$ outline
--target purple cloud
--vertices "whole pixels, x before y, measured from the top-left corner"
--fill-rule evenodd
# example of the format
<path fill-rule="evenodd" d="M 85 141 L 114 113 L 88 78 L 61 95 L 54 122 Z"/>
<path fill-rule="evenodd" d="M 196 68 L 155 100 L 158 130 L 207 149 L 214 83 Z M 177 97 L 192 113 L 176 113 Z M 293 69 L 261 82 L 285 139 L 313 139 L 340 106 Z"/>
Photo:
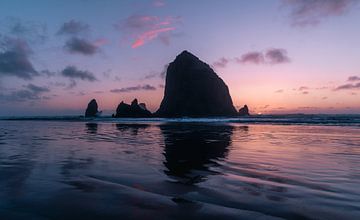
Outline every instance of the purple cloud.
<path fill-rule="evenodd" d="M 239 63 L 244 63 L 244 64 L 248 63 L 257 64 L 263 64 L 265 62 L 264 55 L 260 52 L 249 52 L 247 53 L 242 55 L 241 58 L 236 58 L 236 61 Z"/>
<path fill-rule="evenodd" d="M 328 17 L 336 16 L 340 16 L 346 14 L 353 6 L 359 2 L 358 0 L 283 0 L 283 5 L 290 9 L 290 13 L 291 23 L 294 26 L 302 26 L 315 25 L 320 23 L 324 19 Z"/>
<path fill-rule="evenodd" d="M 353 84 L 346 84 L 339 86 L 334 89 L 335 91 L 344 90 L 360 89 L 360 81 L 359 83 Z"/>
<path fill-rule="evenodd" d="M 76 38 L 78 37 L 73 37 L 67 41 L 64 47 L 68 52 L 72 53 L 76 53 L 84 55 L 92 55 L 98 52 L 99 51 L 97 46 L 94 44 L 84 39 Z"/>
<path fill-rule="evenodd" d="M 0 76 L 13 76 L 27 80 L 31 80 L 35 76 L 40 75 L 34 68 L 29 58 L 32 52 L 26 41 L 19 39 L 5 38 L 0 40 L 0 48 L 4 50 L 0 50 Z"/>
<path fill-rule="evenodd" d="M 256 51 L 250 52 L 244 54 L 239 58 L 235 58 L 235 59 L 238 63 L 245 64 L 249 63 L 250 64 L 279 64 L 286 63 L 290 62 L 290 58 L 287 56 L 287 52 L 285 49 L 273 48 L 272 49 L 268 49 L 265 53 Z"/>
<path fill-rule="evenodd" d="M 309 87 L 303 86 L 302 86 L 297 89 L 300 91 L 310 90 L 309 89 Z"/>
<path fill-rule="evenodd" d="M 124 93 L 136 91 L 143 90 L 151 91 L 156 90 L 156 86 L 155 88 L 154 86 L 147 84 L 143 85 L 140 85 L 136 86 L 126 87 L 118 89 L 114 89 L 110 90 L 110 92 L 115 93 Z"/>
<path fill-rule="evenodd" d="M 97 80 L 93 73 L 89 72 L 90 71 L 85 71 L 79 70 L 74 66 L 67 66 L 63 71 L 62 69 L 61 75 L 65 77 L 69 78 L 73 80 L 77 79 L 86 80 L 92 82 Z M 72 81 L 75 83 L 72 83 L 76 85 L 75 81 Z"/>
<path fill-rule="evenodd" d="M 44 99 L 50 99 L 42 94 L 50 92 L 50 89 L 46 87 L 43 87 L 32 84 L 29 84 L 25 86 L 22 86 L 26 89 L 17 90 L 12 92 L 8 94 L 1 94 L 0 92 L 0 99 L 10 102 L 15 102 L 34 101 Z"/>
<path fill-rule="evenodd" d="M 73 20 L 69 20 L 71 21 L 66 22 L 62 25 L 57 33 L 57 35 L 76 35 L 80 34 L 87 33 L 90 29 L 89 25 L 78 21 Z"/>
<path fill-rule="evenodd" d="M 360 81 L 360 77 L 358 76 L 350 76 L 348 79 L 348 81 L 352 82 L 356 81 Z"/>
<path fill-rule="evenodd" d="M 156 7 L 164 7 L 166 5 L 164 0 L 154 0 L 152 3 L 153 6 Z"/>
<path fill-rule="evenodd" d="M 4 25 L 9 27 L 9 35 L 14 36 L 17 38 L 26 39 L 28 42 L 33 43 L 44 43 L 48 36 L 47 35 L 47 27 L 45 24 L 37 22 L 29 21 L 24 21 L 20 19 L 12 17 L 10 17 L 5 19 L 6 24 Z"/>
<path fill-rule="evenodd" d="M 277 64 L 286 63 L 290 62 L 290 58 L 287 55 L 287 51 L 285 49 L 281 49 L 273 48 L 266 51 L 265 56 L 267 60 L 268 63 L 273 64 Z"/>
<path fill-rule="evenodd" d="M 228 59 L 224 57 L 220 58 L 217 62 L 216 60 L 213 64 L 214 67 L 219 68 L 225 68 L 228 63 L 229 63 L 229 59 Z"/>

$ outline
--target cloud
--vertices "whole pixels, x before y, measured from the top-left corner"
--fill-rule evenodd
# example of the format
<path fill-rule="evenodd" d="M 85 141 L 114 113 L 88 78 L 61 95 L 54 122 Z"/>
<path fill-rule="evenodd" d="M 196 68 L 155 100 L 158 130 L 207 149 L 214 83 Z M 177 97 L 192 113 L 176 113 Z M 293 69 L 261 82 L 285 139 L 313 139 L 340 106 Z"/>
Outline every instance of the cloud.
<path fill-rule="evenodd" d="M 275 93 L 283 93 L 283 89 L 278 89 L 280 90 L 276 90 Z"/>
<path fill-rule="evenodd" d="M 123 93 L 137 91 L 141 90 L 152 91 L 156 90 L 156 87 L 153 86 L 148 84 L 146 84 L 141 86 L 141 85 L 129 87 L 126 87 L 118 89 L 114 89 L 110 90 L 110 92 L 115 93 Z"/>
<path fill-rule="evenodd" d="M 76 38 L 78 37 L 73 37 L 67 41 L 64 47 L 68 52 L 72 53 L 76 53 L 84 55 L 92 55 L 98 52 L 98 47 L 94 44 L 84 39 Z"/>
<path fill-rule="evenodd" d="M 5 26 L 8 30 L 8 35 L 13 36 L 17 38 L 25 39 L 30 42 L 33 43 L 43 43 L 48 37 L 47 32 L 47 28 L 46 24 L 41 23 L 32 21 L 24 21 L 20 19 L 12 17 L 7 17 L 4 22 L 2 22 L 1 26 Z"/>
<path fill-rule="evenodd" d="M 236 58 L 236 60 L 238 63 L 242 63 L 244 64 L 248 63 L 259 64 L 263 64 L 265 62 L 264 55 L 260 52 L 249 52 L 242 55 L 241 58 Z"/>
<path fill-rule="evenodd" d="M 57 35 L 74 35 L 83 34 L 89 32 L 90 28 L 91 27 L 87 24 L 81 22 L 79 21 L 71 20 L 67 22 L 66 22 L 62 25 L 57 33 Z"/>
<path fill-rule="evenodd" d="M 35 76 L 39 75 L 37 71 L 34 68 L 29 58 L 32 52 L 26 41 L 19 39 L 5 38 L 0 40 L 0 76 L 13 76 L 27 80 L 31 80 Z"/>
<path fill-rule="evenodd" d="M 309 87 L 303 86 L 302 86 L 298 88 L 298 91 L 304 91 L 309 90 Z"/>
<path fill-rule="evenodd" d="M 0 94 L 0 99 L 10 102 L 17 102 L 32 101 L 44 99 L 49 99 L 49 97 L 45 96 L 41 96 L 45 93 L 50 92 L 50 90 L 46 87 L 37 86 L 33 84 L 29 84 L 25 86 L 24 85 L 25 89 L 17 90 L 12 92 L 8 94 Z"/>
<path fill-rule="evenodd" d="M 264 52 L 254 51 L 249 52 L 244 54 L 239 58 L 235 58 L 236 62 L 243 64 L 257 64 L 255 65 L 264 64 L 279 64 L 286 63 L 290 62 L 290 58 L 287 56 L 287 52 L 285 49 L 275 48 L 271 48 Z"/>
<path fill-rule="evenodd" d="M 147 31 L 137 36 L 136 40 L 135 40 L 131 46 L 132 48 L 136 48 L 142 46 L 147 42 L 152 40 L 156 38 L 159 34 L 174 30 L 176 29 L 173 27 L 168 27 L 166 28 L 161 28 Z M 169 38 L 162 38 L 166 45 L 170 44 L 169 43 Z"/>
<path fill-rule="evenodd" d="M 46 87 L 37 86 L 33 84 L 31 84 L 31 83 L 27 85 L 26 88 L 33 92 L 37 94 L 47 92 L 51 91 L 50 90 L 50 89 Z"/>
<path fill-rule="evenodd" d="M 144 79 L 150 79 L 154 78 L 159 77 L 162 79 L 165 79 L 166 73 L 168 66 L 168 64 L 164 65 L 164 66 L 160 73 L 152 72 L 144 76 Z"/>
<path fill-rule="evenodd" d="M 56 72 L 53 72 L 49 70 L 45 69 L 46 70 L 42 70 L 39 72 L 43 75 L 47 76 L 48 77 L 52 77 L 56 75 Z"/>
<path fill-rule="evenodd" d="M 133 48 L 137 48 L 145 44 L 158 38 L 164 45 L 169 45 L 170 39 L 173 35 L 168 34 L 175 30 L 175 25 L 179 24 L 180 17 L 167 17 L 163 19 L 159 17 L 155 16 L 148 16 L 132 15 L 120 23 L 115 25 L 115 28 L 125 33 L 127 38 L 132 38 L 133 40 L 131 47 Z"/>
<path fill-rule="evenodd" d="M 337 87 L 332 90 L 334 91 L 349 90 L 353 90 L 360 89 L 360 82 L 357 81 L 360 81 L 360 77 L 356 76 L 351 76 L 349 77 L 348 77 L 347 81 L 351 83 L 348 83 L 338 86 Z"/>
<path fill-rule="evenodd" d="M 65 77 L 69 78 L 73 80 L 78 79 L 90 81 L 90 82 L 97 81 L 97 80 L 93 73 L 92 73 L 88 71 L 79 70 L 74 66 L 68 66 L 63 70 L 61 71 L 61 75 Z"/>
<path fill-rule="evenodd" d="M 152 3 L 153 6 L 156 7 L 164 7 L 166 5 L 164 0 L 154 0 Z"/>
<path fill-rule="evenodd" d="M 350 76 L 348 79 L 348 81 L 352 82 L 356 81 L 360 81 L 360 77 L 358 76 Z"/>
<path fill-rule="evenodd" d="M 339 86 L 334 89 L 334 91 L 345 90 L 360 89 L 360 81 L 359 83 L 353 84 L 346 84 Z"/>
<path fill-rule="evenodd" d="M 66 87 L 66 89 L 71 89 L 75 87 L 76 87 L 77 84 L 75 80 L 71 79 L 73 80 L 70 80 L 70 82 Z"/>
<path fill-rule="evenodd" d="M 145 74 L 144 79 L 150 79 L 155 78 L 160 76 L 160 74 L 158 73 L 151 73 L 146 75 Z"/>
<path fill-rule="evenodd" d="M 358 0 L 283 0 L 283 5 L 290 9 L 290 13 L 291 23 L 294 26 L 301 26 L 316 25 L 326 18 L 334 16 L 340 16 L 346 14 L 353 6 L 359 2 Z"/>
<path fill-rule="evenodd" d="M 309 92 L 307 91 L 303 91 L 302 94 L 305 95 L 309 94 Z"/>
<path fill-rule="evenodd" d="M 215 68 L 225 68 L 228 63 L 229 63 L 229 59 L 228 59 L 224 57 L 221 58 L 217 61 L 214 62 L 213 65 Z"/>
<path fill-rule="evenodd" d="M 265 58 L 266 58 L 268 63 L 273 64 L 277 64 L 286 63 L 290 62 L 290 58 L 287 55 L 287 51 L 284 49 L 273 48 L 268 50 L 267 50 L 265 54 Z"/>

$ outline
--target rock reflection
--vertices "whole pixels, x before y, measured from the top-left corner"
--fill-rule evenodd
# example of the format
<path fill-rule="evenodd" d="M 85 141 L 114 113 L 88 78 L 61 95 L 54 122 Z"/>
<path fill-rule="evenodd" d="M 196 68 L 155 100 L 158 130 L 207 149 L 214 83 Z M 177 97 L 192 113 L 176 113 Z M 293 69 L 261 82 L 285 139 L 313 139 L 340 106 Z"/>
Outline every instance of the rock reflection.
<path fill-rule="evenodd" d="M 167 175 L 176 179 L 183 183 L 190 184 L 195 184 L 206 180 L 207 176 L 216 173 L 212 168 L 220 165 L 215 161 L 226 157 L 228 152 L 228 148 L 231 143 L 231 137 L 233 133 L 233 127 L 229 125 L 190 124 L 169 124 L 160 125 L 160 128 L 164 137 L 165 145 L 164 153 L 165 159 L 164 164 L 167 169 L 164 171 Z"/>
<path fill-rule="evenodd" d="M 86 123 L 87 133 L 92 134 L 96 134 L 98 129 L 98 124 L 96 123 Z"/>
<path fill-rule="evenodd" d="M 132 135 L 136 136 L 140 130 L 141 131 L 144 130 L 150 126 L 151 125 L 145 124 L 116 124 L 116 127 L 119 131 L 124 132 L 129 131 Z"/>

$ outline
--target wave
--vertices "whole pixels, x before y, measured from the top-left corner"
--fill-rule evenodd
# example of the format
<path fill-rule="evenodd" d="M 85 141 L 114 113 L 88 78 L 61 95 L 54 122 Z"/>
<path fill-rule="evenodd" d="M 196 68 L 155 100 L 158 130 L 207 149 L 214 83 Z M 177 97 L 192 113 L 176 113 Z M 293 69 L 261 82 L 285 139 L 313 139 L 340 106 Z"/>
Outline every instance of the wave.
<path fill-rule="evenodd" d="M 48 116 L 26 117 L 2 117 L 0 120 L 8 120 L 41 121 L 84 121 L 107 122 L 116 122 L 133 123 L 146 122 L 151 123 L 155 122 L 164 123 L 232 123 L 259 124 L 269 124 L 292 125 L 311 125 L 356 126 L 360 126 L 360 115 L 336 115 L 316 114 L 312 115 L 302 114 L 295 114 L 291 115 L 260 115 L 245 117 L 222 117 L 200 118 L 186 118 L 188 117 L 180 118 L 113 118 L 109 116 L 105 116 L 94 118 L 85 118 L 82 116 Z"/>

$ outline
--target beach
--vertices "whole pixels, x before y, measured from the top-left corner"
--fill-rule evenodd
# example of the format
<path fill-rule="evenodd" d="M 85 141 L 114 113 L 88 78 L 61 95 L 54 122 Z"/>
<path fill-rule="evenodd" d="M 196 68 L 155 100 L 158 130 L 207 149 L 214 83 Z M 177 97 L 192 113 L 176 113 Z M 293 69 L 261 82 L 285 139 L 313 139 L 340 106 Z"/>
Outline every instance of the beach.
<path fill-rule="evenodd" d="M 235 120 L 215 119 L 203 120 L 196 119 L 150 120 L 101 119 L 93 120 L 62 120 L 0 120 L 0 219 L 220 219 L 360 219 L 360 213 L 360 128 L 357 124 L 279 123 L 254 122 L 248 119 L 240 123 Z"/>

